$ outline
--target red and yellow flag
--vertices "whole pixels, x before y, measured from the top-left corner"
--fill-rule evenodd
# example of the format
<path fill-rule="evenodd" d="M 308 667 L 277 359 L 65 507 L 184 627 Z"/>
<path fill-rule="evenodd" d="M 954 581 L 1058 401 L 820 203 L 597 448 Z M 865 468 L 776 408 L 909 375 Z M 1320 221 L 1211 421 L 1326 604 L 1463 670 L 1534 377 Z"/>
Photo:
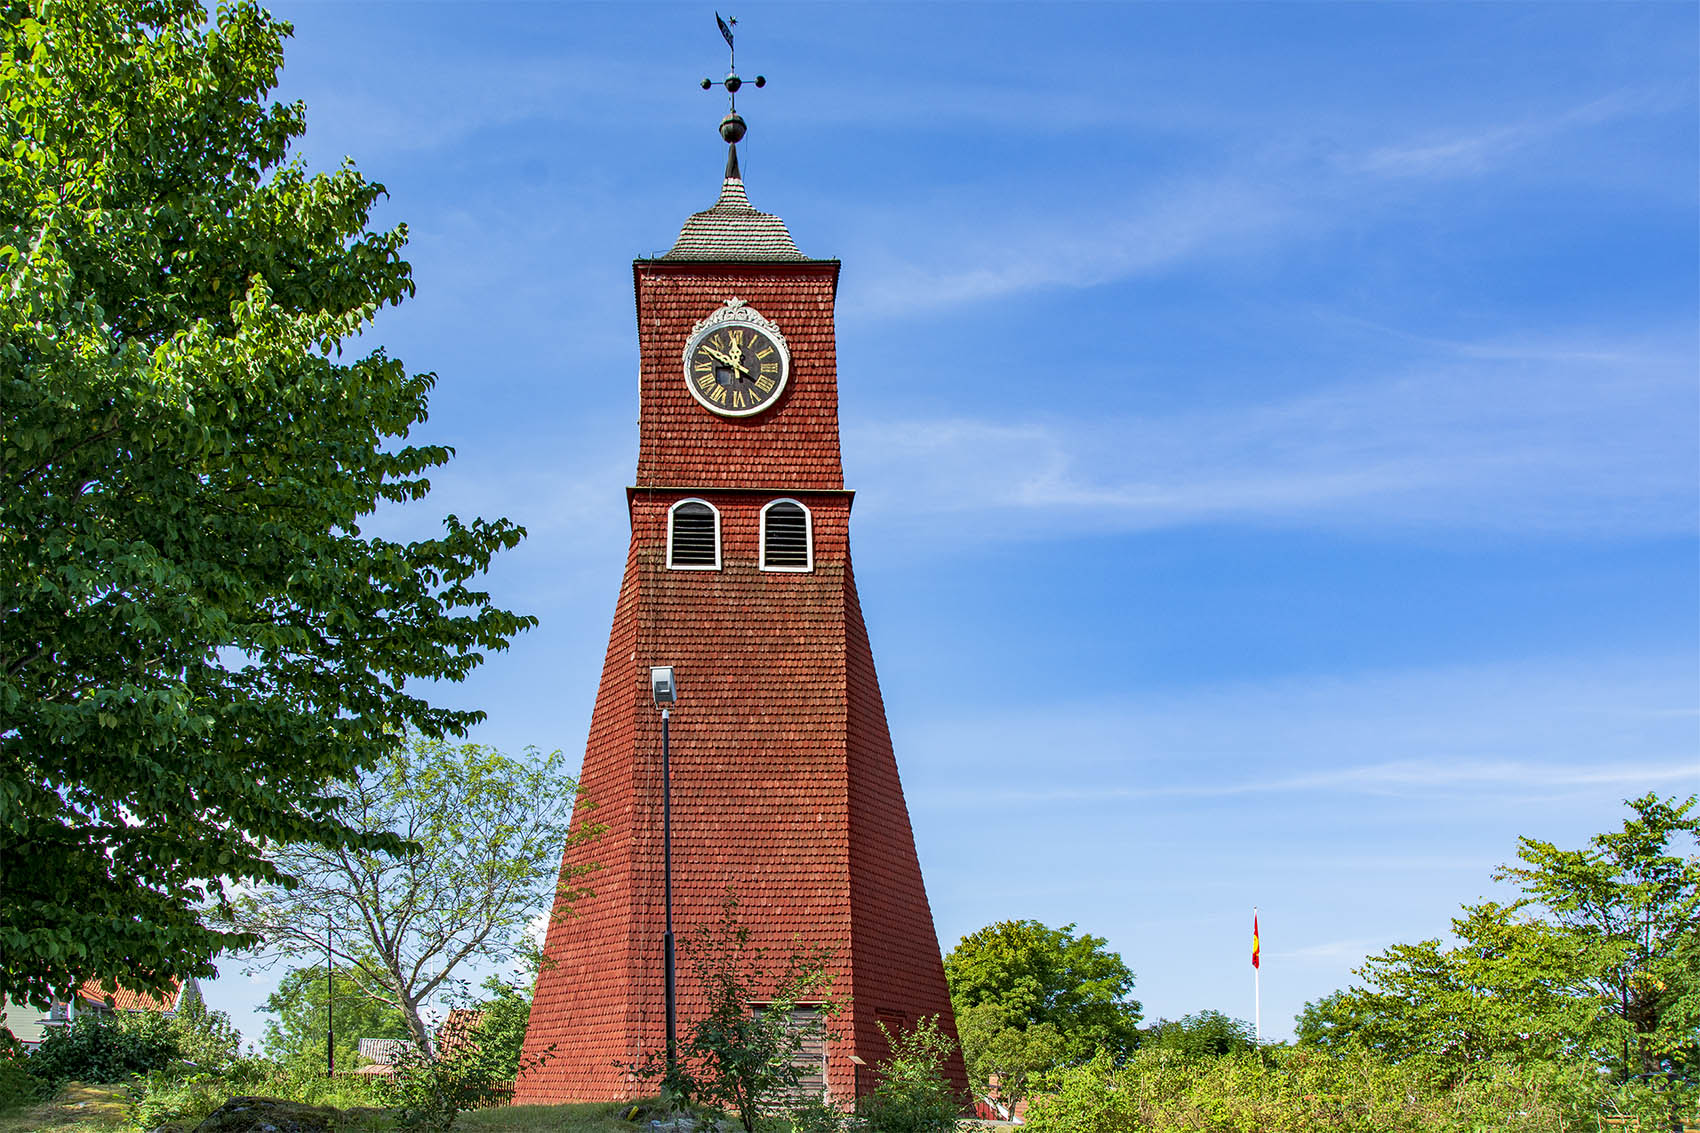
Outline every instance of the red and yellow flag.
<path fill-rule="evenodd" d="M 1257 913 L 1254 911 L 1253 933 L 1252 938 L 1251 963 L 1255 970 L 1260 968 L 1260 944 Z"/>

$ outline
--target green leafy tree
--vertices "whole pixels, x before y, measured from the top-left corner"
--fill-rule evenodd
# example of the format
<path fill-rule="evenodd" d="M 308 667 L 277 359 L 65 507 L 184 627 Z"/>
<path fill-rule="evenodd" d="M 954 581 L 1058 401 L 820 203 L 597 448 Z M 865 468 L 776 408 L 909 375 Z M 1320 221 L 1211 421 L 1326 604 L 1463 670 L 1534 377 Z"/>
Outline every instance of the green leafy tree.
<path fill-rule="evenodd" d="M 526 928 L 555 902 L 558 913 L 586 891 L 575 884 L 591 866 L 561 870 L 560 860 L 577 791 L 560 751 L 514 758 L 486 746 L 431 739 L 416 733 L 353 783 L 334 817 L 360 833 L 397 832 L 415 849 L 404 853 L 301 845 L 275 850 L 275 864 L 293 883 L 259 887 L 234 904 L 235 925 L 264 941 L 272 956 L 332 956 L 356 972 L 358 993 L 398 1012 L 420 1057 L 434 1059 L 433 1036 L 424 1012 L 428 999 L 455 989 L 456 972 L 469 962 L 503 963 L 527 951 Z M 570 835 L 573 842 L 594 838 L 600 829 L 586 822 Z"/>
<path fill-rule="evenodd" d="M 326 973 L 322 967 L 301 967 L 287 972 L 261 1009 L 278 1017 L 265 1023 L 262 1044 L 267 1056 L 296 1072 L 325 1069 L 327 1024 L 331 1030 L 336 1067 L 342 1071 L 356 1068 L 358 1041 L 363 1038 L 406 1040 L 410 1037 L 406 1022 L 394 1007 L 384 1004 L 367 988 L 358 972 L 347 967 L 333 967 L 328 989 Z"/>
<path fill-rule="evenodd" d="M 1002 1004 L 984 1001 L 956 1014 L 956 1023 L 965 1054 L 965 1063 L 970 1082 L 980 1085 L 980 1095 L 1006 1117 L 1013 1116 L 1014 1108 L 1029 1094 L 1034 1081 L 1045 1072 L 1069 1061 L 1068 1045 L 1054 1023 L 1042 1022 L 1017 1027 Z"/>
<path fill-rule="evenodd" d="M 1178 1020 L 1160 1019 L 1145 1030 L 1141 1042 L 1142 1049 L 1170 1050 L 1191 1058 L 1218 1057 L 1256 1049 L 1257 1045 L 1253 1025 L 1213 1009 L 1187 1015 Z"/>
<path fill-rule="evenodd" d="M 943 962 L 957 1019 L 968 1021 L 962 1032 L 964 1055 L 973 1088 L 984 1097 L 990 1092 L 990 1076 L 1010 1073 L 1009 1085 L 1019 1091 L 1030 1075 L 1061 1064 L 1086 1060 L 1100 1049 L 1122 1058 L 1138 1046 L 1141 1005 L 1130 997 L 1135 977 L 1118 954 L 1105 948 L 1107 940 L 1087 934 L 1076 936 L 1074 924 L 1055 930 L 1031 919 L 996 923 L 965 937 Z"/>
<path fill-rule="evenodd" d="M 1350 990 L 1338 990 L 1318 1000 L 1307 1002 L 1295 1019 L 1295 1043 L 1298 1047 L 1341 1053 L 1359 1044 L 1371 1021 L 1369 1009 L 1362 996 Z"/>
<path fill-rule="evenodd" d="M 1588 1034 L 1591 1045 L 1625 1077 L 1694 1065 L 1700 1036 L 1700 1012 L 1695 1011 L 1700 975 L 1694 961 L 1700 950 L 1700 856 L 1691 851 L 1700 843 L 1700 815 L 1695 814 L 1698 798 L 1664 800 L 1651 793 L 1627 802 L 1634 813 L 1619 830 L 1593 836 L 1584 850 L 1564 850 L 1540 839 L 1520 838 L 1519 864 L 1501 867 L 1495 879 L 1516 881 L 1572 961 L 1567 991 L 1595 1006 L 1600 1025 Z M 1687 842 L 1690 853 L 1673 853 L 1672 842 Z"/>
<path fill-rule="evenodd" d="M 1447 1080 L 1458 1081 L 1474 1067 L 1498 1059 L 1540 1062 L 1577 1054 L 1612 1072 L 1619 1082 L 1650 1074 L 1691 1075 L 1700 1042 L 1700 968 L 1700 857 L 1673 852 L 1672 842 L 1696 840 L 1695 800 L 1661 800 L 1649 795 L 1628 802 L 1633 813 L 1621 831 L 1595 835 L 1584 850 L 1564 850 L 1532 838 L 1520 839 L 1519 864 L 1500 868 L 1495 877 L 1520 883 L 1525 896 L 1510 905 L 1489 902 L 1468 906 L 1452 921 L 1453 945 L 1434 939 L 1391 947 L 1355 971 L 1362 983 L 1307 1006 L 1297 1021 L 1299 1045 L 1339 1050 L 1364 1046 L 1398 1060 L 1422 1058 Z"/>
<path fill-rule="evenodd" d="M 524 532 L 508 522 L 448 518 L 442 536 L 398 543 L 361 532 L 376 508 L 422 499 L 449 448 L 406 444 L 435 380 L 377 351 L 345 356 L 378 310 L 413 293 L 403 228 L 368 231 L 369 210 L 385 190 L 351 167 L 311 175 L 288 149 L 306 127 L 303 106 L 270 102 L 290 28 L 246 0 L 208 7 L 199 0 L 16 0 L 0 16 L 0 680 L 0 991 L 41 1005 L 89 977 L 141 990 L 163 991 L 173 976 L 213 975 L 212 957 L 252 939 L 203 917 L 228 882 L 278 882 L 285 875 L 270 846 L 307 842 L 334 851 L 401 845 L 392 835 L 346 824 L 336 803 L 338 785 L 397 749 L 406 729 L 458 735 L 482 714 L 433 705 L 412 689 L 461 677 L 535 620 L 502 610 L 473 583 Z"/>

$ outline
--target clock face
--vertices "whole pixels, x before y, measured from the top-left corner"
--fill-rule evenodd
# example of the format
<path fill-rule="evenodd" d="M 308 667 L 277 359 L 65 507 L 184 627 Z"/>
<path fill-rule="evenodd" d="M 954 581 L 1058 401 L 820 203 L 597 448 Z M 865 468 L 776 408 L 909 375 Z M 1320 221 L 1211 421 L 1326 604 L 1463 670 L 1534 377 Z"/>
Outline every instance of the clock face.
<path fill-rule="evenodd" d="M 773 403 L 784 389 L 788 376 L 789 355 L 781 337 L 750 322 L 730 319 L 712 322 L 694 333 L 684 354 L 687 387 L 698 402 L 719 415 L 744 416 L 758 413 Z"/>

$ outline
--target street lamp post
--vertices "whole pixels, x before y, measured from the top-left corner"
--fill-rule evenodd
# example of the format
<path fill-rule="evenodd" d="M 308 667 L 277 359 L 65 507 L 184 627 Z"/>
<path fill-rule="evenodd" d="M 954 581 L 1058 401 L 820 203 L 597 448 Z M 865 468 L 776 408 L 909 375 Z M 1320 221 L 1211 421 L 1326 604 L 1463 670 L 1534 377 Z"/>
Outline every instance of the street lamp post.
<path fill-rule="evenodd" d="M 670 771 L 669 728 L 670 706 L 676 702 L 677 689 L 672 666 L 652 666 L 650 670 L 652 698 L 661 712 L 662 736 L 664 909 L 665 915 L 664 950 L 665 976 L 665 1047 L 667 1082 L 670 1087 L 677 1081 L 677 1046 L 675 968 L 675 940 L 673 928 L 670 811 Z"/>
<path fill-rule="evenodd" d="M 326 918 L 327 937 L 326 942 L 326 981 L 327 1011 L 326 1073 L 327 1078 L 334 1077 L 334 983 L 332 959 L 332 915 L 327 911 Z"/>

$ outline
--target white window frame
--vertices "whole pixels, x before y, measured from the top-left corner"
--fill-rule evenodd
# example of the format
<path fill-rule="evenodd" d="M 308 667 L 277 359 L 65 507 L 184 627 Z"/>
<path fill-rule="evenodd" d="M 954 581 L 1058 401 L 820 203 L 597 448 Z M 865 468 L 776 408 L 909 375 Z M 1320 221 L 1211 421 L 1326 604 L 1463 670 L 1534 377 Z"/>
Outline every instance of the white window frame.
<path fill-rule="evenodd" d="M 761 508 L 759 520 L 759 566 L 762 571 L 796 573 L 807 573 L 813 571 L 813 518 L 811 509 L 800 501 L 793 498 L 786 497 L 771 500 Z M 767 513 L 778 504 L 791 504 L 801 509 L 805 520 L 805 533 L 806 565 L 800 566 L 769 565 L 766 558 Z"/>
<path fill-rule="evenodd" d="M 722 534 L 721 515 L 718 509 L 708 501 L 700 498 L 693 497 L 676 501 L 669 509 L 667 519 L 667 533 L 666 562 L 668 570 L 721 570 L 722 554 Z M 713 516 L 714 526 L 714 560 L 712 564 L 675 564 L 674 559 L 675 512 L 684 505 L 695 503 L 708 507 Z"/>

